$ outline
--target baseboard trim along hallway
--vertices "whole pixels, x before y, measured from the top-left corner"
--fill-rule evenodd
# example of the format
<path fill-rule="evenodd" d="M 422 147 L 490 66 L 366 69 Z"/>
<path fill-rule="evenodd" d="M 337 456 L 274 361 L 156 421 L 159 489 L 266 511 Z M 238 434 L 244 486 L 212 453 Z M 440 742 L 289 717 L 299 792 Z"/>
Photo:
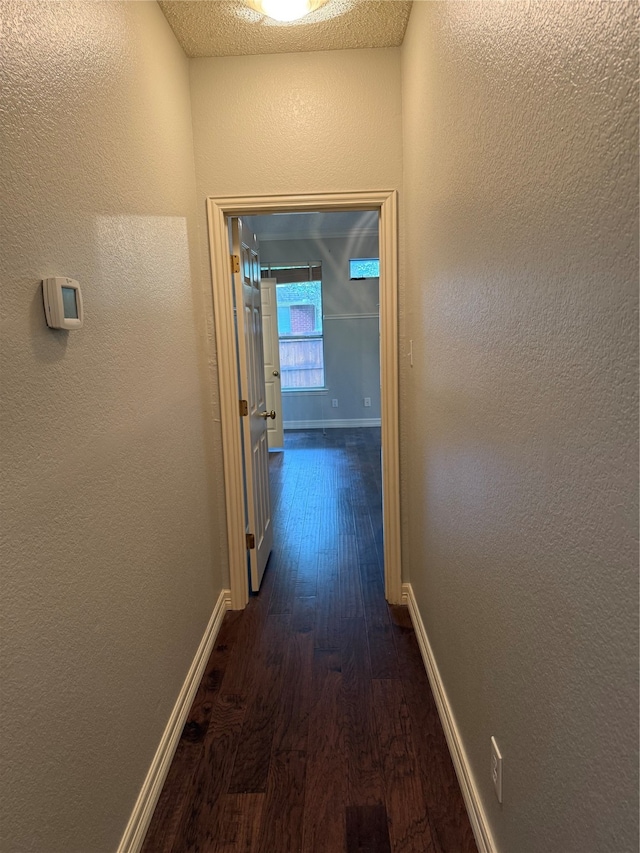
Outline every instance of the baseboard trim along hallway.
<path fill-rule="evenodd" d="M 141 848 L 168 772 L 186 720 L 225 614 L 231 603 L 230 590 L 223 589 L 220 593 L 210 619 L 178 697 L 118 848 L 117 853 L 137 853 Z"/>
<path fill-rule="evenodd" d="M 498 853 L 491 833 L 486 816 L 454 717 L 415 597 L 410 583 L 404 583 L 402 587 L 402 601 L 407 605 L 438 712 L 468 814 L 479 853 Z"/>

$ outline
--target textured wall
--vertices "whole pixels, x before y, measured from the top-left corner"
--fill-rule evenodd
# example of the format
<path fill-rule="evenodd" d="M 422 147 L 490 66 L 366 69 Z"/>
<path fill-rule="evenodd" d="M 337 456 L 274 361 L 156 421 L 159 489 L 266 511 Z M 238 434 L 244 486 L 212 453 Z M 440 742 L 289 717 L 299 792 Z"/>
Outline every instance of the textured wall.
<path fill-rule="evenodd" d="M 638 198 L 637 153 L 637 5 L 632 3 L 445 3 L 415 2 L 402 52 L 406 263 L 403 339 L 413 339 L 414 367 L 402 365 L 403 409 L 403 463 L 406 528 L 404 559 L 501 853 L 635 853 L 637 849 L 637 619 L 638 615 L 637 484 L 637 370 Z M 489 777 L 490 735 L 497 737 L 504 756 L 504 804 L 498 806 Z"/>
<path fill-rule="evenodd" d="M 213 485 L 206 480 L 207 448 L 216 449 L 205 389 L 199 316 L 205 310 L 197 277 L 194 174 L 187 63 L 156 3 L 46 3 L 2 1 L 2 154 L 0 162 L 2 297 L 2 659 L 2 785 L 1 850 L 46 853 L 96 853 L 115 850 L 223 582 Z M 45 324 L 39 279 L 53 274 L 77 277 L 83 289 L 86 319 L 82 331 L 49 331 Z"/>
<path fill-rule="evenodd" d="M 399 188 L 402 178 L 400 56 L 398 47 L 378 50 L 358 50 L 192 60 L 191 64 L 192 102 L 197 183 L 201 206 L 206 195 L 253 195 Z"/>
<path fill-rule="evenodd" d="M 379 321 L 377 316 L 379 308 L 378 280 L 349 281 L 349 258 L 378 256 L 378 238 L 354 233 L 343 238 L 322 238 L 263 241 L 260 247 L 262 263 L 283 264 L 310 261 L 321 261 L 323 302 L 324 328 L 325 382 L 327 393 L 283 393 L 283 415 L 286 427 L 288 421 L 362 419 L 380 419 Z M 371 397 L 371 406 L 364 408 L 363 397 Z M 338 408 L 331 408 L 331 398 L 338 398 Z M 358 320 L 352 315 L 368 315 Z"/>

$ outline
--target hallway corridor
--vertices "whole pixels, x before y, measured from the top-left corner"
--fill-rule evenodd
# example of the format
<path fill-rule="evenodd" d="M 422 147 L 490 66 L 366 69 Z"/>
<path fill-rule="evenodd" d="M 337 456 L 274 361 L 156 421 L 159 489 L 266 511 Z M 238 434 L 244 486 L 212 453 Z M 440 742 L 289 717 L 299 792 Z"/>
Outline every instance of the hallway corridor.
<path fill-rule="evenodd" d="M 475 853 L 476 847 L 406 607 L 389 607 L 384 601 L 379 428 L 286 432 L 286 451 L 270 455 L 275 544 L 259 595 L 251 598 L 245 611 L 227 613 L 195 699 L 145 841 L 144 853 L 236 853 Z"/>

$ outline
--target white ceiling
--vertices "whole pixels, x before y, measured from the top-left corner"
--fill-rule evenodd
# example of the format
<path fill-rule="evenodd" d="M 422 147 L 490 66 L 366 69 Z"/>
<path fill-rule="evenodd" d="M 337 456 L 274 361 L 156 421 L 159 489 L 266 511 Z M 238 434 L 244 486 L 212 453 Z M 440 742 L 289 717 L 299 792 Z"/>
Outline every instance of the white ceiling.
<path fill-rule="evenodd" d="M 261 242 L 272 240 L 341 237 L 355 233 L 373 236 L 378 236 L 378 211 L 359 211 L 357 212 L 326 212 L 279 214 L 245 217 L 247 222 Z"/>
<path fill-rule="evenodd" d="M 266 54 L 345 49 L 391 47 L 400 45 L 404 37 L 412 2 L 403 0 L 330 0 L 301 20 L 287 23 L 279 23 L 257 12 L 241 0 L 157 0 L 184 51 L 190 57 L 203 57 Z"/>

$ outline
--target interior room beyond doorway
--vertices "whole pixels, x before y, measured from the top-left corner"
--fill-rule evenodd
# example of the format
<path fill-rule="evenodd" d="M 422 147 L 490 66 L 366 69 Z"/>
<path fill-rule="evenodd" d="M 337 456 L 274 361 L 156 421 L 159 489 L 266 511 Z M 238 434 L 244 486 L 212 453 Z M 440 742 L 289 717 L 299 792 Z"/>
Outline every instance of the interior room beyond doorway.
<path fill-rule="evenodd" d="M 276 341 L 279 345 L 279 366 L 273 371 L 266 356 L 267 409 L 275 410 L 285 429 L 380 427 L 379 244 L 377 211 L 367 211 L 294 213 L 250 217 L 244 220 L 258 237 L 263 280 L 275 283 L 277 310 L 274 315 Z M 265 355 L 275 346 L 269 340 L 270 323 L 264 322 Z M 368 261 L 357 269 L 355 278 L 353 263 Z M 279 380 L 274 381 L 272 374 L 278 372 Z M 271 447 L 282 446 L 281 439 Z"/>

